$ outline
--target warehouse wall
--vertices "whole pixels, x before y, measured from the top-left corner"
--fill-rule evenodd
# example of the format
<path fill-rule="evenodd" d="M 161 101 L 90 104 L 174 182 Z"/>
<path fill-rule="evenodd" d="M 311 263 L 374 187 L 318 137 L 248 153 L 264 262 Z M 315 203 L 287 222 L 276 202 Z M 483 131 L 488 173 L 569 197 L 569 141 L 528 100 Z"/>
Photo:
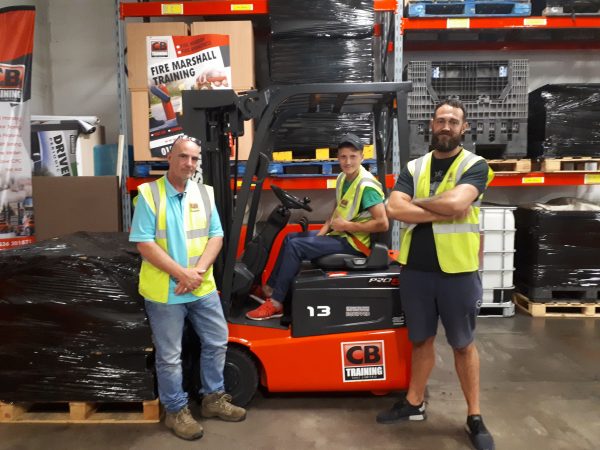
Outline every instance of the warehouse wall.
<path fill-rule="evenodd" d="M 99 1 L 91 0 L 51 0 L 48 13 L 50 25 L 50 51 L 52 79 L 52 113 L 59 115 L 98 115 L 105 126 L 107 143 L 116 143 L 119 130 L 117 83 L 117 39 L 115 14 L 116 2 L 108 0 Z"/>
<path fill-rule="evenodd" d="M 31 5 L 36 6 L 36 15 L 32 83 L 32 100 L 31 113 L 41 115 L 98 115 L 106 128 L 107 142 L 116 142 L 119 130 L 118 115 L 117 74 L 117 43 L 115 14 L 116 2 L 105 0 L 101 1 L 87 0 L 35 0 L 31 1 L 15 0 L 3 0 L 1 7 Z"/>

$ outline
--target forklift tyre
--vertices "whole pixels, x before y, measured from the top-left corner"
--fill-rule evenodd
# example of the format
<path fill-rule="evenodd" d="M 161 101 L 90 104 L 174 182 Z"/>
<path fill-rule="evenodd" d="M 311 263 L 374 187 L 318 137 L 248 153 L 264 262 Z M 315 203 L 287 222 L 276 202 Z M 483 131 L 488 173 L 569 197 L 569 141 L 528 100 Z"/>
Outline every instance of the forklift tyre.
<path fill-rule="evenodd" d="M 251 401 L 255 394 L 258 386 L 259 377 L 256 363 L 250 353 L 246 350 L 238 346 L 231 346 L 231 343 L 226 354 L 224 373 L 225 390 L 232 396 L 232 403 L 242 407 L 246 405 Z"/>

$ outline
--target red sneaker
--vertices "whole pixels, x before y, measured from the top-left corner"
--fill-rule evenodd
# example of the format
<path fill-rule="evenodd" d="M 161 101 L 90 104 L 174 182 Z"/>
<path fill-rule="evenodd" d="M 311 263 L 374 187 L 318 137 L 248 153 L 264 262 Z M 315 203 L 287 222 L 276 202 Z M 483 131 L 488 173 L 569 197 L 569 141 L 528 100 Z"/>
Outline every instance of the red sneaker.
<path fill-rule="evenodd" d="M 282 317 L 283 313 L 283 306 L 276 307 L 269 297 L 264 303 L 257 308 L 253 310 L 248 312 L 246 315 L 247 318 L 253 320 L 267 320 L 273 318 L 277 318 Z"/>

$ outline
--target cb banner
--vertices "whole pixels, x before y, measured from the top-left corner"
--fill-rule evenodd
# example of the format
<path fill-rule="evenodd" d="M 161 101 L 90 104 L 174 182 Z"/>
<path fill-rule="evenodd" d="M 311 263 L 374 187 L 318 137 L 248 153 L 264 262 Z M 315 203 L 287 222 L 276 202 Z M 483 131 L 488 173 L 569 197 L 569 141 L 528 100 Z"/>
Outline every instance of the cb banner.
<path fill-rule="evenodd" d="M 34 223 L 32 193 L 32 171 L 30 155 L 30 113 L 32 57 L 34 37 L 35 8 L 31 6 L 14 6 L 0 9 L 0 193 L 0 250 L 16 247 L 34 242 Z"/>

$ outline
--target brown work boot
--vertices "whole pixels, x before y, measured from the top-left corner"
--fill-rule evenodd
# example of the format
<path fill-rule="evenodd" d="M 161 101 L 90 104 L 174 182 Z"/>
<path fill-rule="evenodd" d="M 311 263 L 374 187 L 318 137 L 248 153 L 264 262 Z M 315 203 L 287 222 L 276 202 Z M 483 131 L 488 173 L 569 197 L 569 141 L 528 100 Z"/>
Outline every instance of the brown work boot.
<path fill-rule="evenodd" d="M 223 420 L 234 422 L 243 421 L 246 417 L 246 409 L 236 406 L 231 403 L 232 398 L 231 395 L 221 392 L 217 392 L 211 394 L 205 395 L 202 401 L 202 406 L 201 413 L 203 417 L 214 417 L 216 416 Z"/>
<path fill-rule="evenodd" d="M 188 406 L 182 407 L 182 409 L 175 413 L 166 413 L 165 424 L 167 428 L 171 429 L 176 436 L 186 440 L 195 440 L 201 438 L 203 435 L 203 428 L 193 417 Z"/>

